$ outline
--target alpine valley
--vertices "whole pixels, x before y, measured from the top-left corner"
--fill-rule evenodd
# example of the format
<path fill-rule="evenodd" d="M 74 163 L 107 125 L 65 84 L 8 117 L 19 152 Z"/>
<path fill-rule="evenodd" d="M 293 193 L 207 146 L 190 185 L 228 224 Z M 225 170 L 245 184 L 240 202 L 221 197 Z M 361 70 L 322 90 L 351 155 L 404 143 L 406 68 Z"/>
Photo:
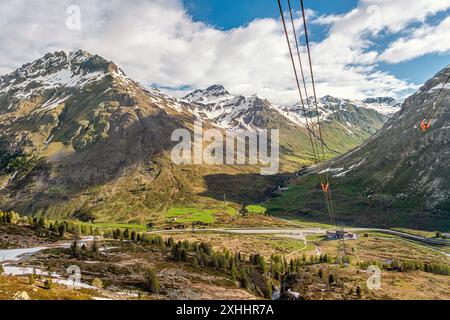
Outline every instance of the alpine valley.
<path fill-rule="evenodd" d="M 171 208 L 186 207 L 199 207 L 214 210 L 209 222 L 219 219 L 233 207 L 238 208 L 242 203 L 260 202 L 265 200 L 300 169 L 313 163 L 313 157 L 305 125 L 305 116 L 316 117 L 316 108 L 308 101 L 304 102 L 306 114 L 300 104 L 280 107 L 257 95 L 247 97 L 233 95 L 220 85 L 214 85 L 204 90 L 196 90 L 181 99 L 172 98 L 156 89 L 149 89 L 129 78 L 115 63 L 84 51 L 51 53 L 0 78 L 0 207 L 29 215 L 42 215 L 54 217 L 73 217 L 84 220 L 164 223 Z M 224 130 L 241 130 L 280 129 L 281 173 L 275 176 L 262 177 L 256 165 L 187 165 L 177 166 L 171 163 L 170 152 L 175 143 L 170 141 L 171 133 L 178 128 L 192 129 L 195 120 L 203 120 L 203 127 Z M 387 97 L 357 101 L 326 96 L 320 99 L 318 107 L 326 144 L 326 156 L 330 158 L 344 153 L 358 146 L 379 130 L 400 108 L 400 104 Z M 224 194 L 228 199 L 230 208 L 223 208 Z"/>
<path fill-rule="evenodd" d="M 293 105 L 277 105 L 256 94 L 248 97 L 234 94 L 220 85 L 195 90 L 182 98 L 174 98 L 154 88 L 148 88 L 130 78 L 113 62 L 84 51 L 50 53 L 0 78 L 0 299 L 33 300 L 63 299 L 166 300 L 279 300 L 448 299 L 450 284 L 450 242 L 447 238 L 450 225 L 450 146 L 448 81 L 450 67 L 443 69 L 401 104 L 388 96 L 355 100 L 326 96 L 314 103 L 312 98 Z M 179 141 L 172 141 L 172 134 L 179 128 L 195 134 L 196 123 L 224 134 L 242 132 L 259 133 L 278 128 L 280 147 L 280 171 L 274 175 L 260 175 L 261 164 L 174 164 L 170 154 Z M 271 304 L 231 304 L 223 311 L 185 304 L 174 312 L 203 317 L 222 311 L 228 314 L 272 314 Z M 318 173 L 331 175 L 334 221 L 328 216 Z M 308 131 L 306 120 L 320 119 L 325 161 L 318 164 L 309 139 L 319 142 L 317 124 Z M 434 106 L 435 114 L 428 130 L 422 132 L 418 126 Z M 374 268 L 382 273 L 382 285 L 374 289 L 370 281 Z M 80 278 L 73 280 L 71 270 L 80 271 Z M 209 144 L 205 139 L 199 139 L 202 147 Z"/>

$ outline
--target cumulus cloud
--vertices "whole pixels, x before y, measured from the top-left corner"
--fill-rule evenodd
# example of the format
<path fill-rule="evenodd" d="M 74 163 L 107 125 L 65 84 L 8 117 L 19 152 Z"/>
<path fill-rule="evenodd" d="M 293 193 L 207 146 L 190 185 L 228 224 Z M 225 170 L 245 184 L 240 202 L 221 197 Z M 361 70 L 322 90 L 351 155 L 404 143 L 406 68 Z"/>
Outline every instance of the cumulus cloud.
<path fill-rule="evenodd" d="M 333 91 L 345 92 L 349 96 L 372 95 L 390 95 L 398 97 L 410 92 L 418 87 L 398 79 L 388 73 L 375 70 L 377 63 L 380 59 L 378 52 L 370 49 L 373 43 L 382 34 L 397 34 L 413 23 L 423 23 L 427 18 L 441 11 L 447 10 L 450 6 L 450 0 L 438 0 L 434 1 L 420 0 L 415 1 L 403 0 L 360 0 L 357 7 L 346 14 L 323 16 L 317 18 L 314 22 L 331 26 L 328 37 L 314 46 L 314 53 L 320 67 L 318 74 L 326 89 Z M 397 52 L 393 55 L 405 56 L 405 52 L 400 53 Z M 436 43 L 435 47 L 443 44 Z"/>
<path fill-rule="evenodd" d="M 298 99 L 282 26 L 278 19 L 258 19 L 245 26 L 230 30 L 221 30 L 201 22 L 194 22 L 187 12 L 181 0 L 110 0 L 52 0 L 44 1 L 22 0 L 4 0 L 0 5 L 0 74 L 6 73 L 51 51 L 83 49 L 100 55 L 117 63 L 130 76 L 146 85 L 158 85 L 179 96 L 185 94 L 185 88 L 202 88 L 215 83 L 223 84 L 232 93 L 248 95 L 258 93 L 277 103 L 284 104 L 293 103 Z M 379 53 L 370 49 L 372 38 L 382 31 L 396 33 L 413 22 L 423 22 L 429 16 L 450 7 L 450 0 L 418 0 L 413 2 L 405 0 L 361 0 L 355 9 L 344 15 L 316 17 L 310 11 L 308 15 L 312 23 L 330 24 L 330 32 L 323 41 L 312 43 L 314 69 L 318 86 L 318 94 L 354 98 L 378 95 L 390 95 L 399 96 L 417 86 L 396 78 L 387 72 L 381 72 L 376 69 Z M 67 29 L 66 24 L 68 18 L 67 7 L 77 4 L 81 10 L 81 29 Z M 387 50 L 381 57 L 389 60 Z"/>
<path fill-rule="evenodd" d="M 436 26 L 425 25 L 419 28 L 414 29 L 414 30 L 410 36 L 400 38 L 390 44 L 388 48 L 380 55 L 380 60 L 389 63 L 396 63 L 416 58 L 429 53 L 444 53 L 450 51 L 450 17 L 448 17 Z"/>

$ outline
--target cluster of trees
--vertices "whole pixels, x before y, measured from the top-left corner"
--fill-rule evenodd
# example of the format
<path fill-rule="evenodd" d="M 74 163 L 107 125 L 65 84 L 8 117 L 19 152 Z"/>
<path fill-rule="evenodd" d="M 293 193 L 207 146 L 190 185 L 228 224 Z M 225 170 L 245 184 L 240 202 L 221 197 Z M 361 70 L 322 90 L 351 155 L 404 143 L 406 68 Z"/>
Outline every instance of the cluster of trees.
<path fill-rule="evenodd" d="M 324 263 L 333 263 L 337 260 L 326 254 L 316 255 L 312 255 L 308 257 L 304 254 L 301 258 L 291 259 L 288 264 L 286 259 L 278 255 L 272 255 L 270 259 L 270 271 L 274 278 L 275 279 L 280 280 L 282 275 L 288 273 L 297 273 L 305 266 Z"/>
<path fill-rule="evenodd" d="M 110 230 L 106 230 L 103 235 L 106 238 L 111 238 L 117 240 L 124 240 L 141 241 L 142 234 L 135 232 L 137 231 L 131 230 L 131 231 L 127 228 L 124 230 L 117 228 L 118 229 Z"/>
<path fill-rule="evenodd" d="M 249 260 L 239 252 L 232 254 L 229 250 L 225 249 L 219 252 L 214 250 L 210 244 L 185 241 L 176 241 L 171 237 L 165 240 L 159 235 L 142 234 L 138 233 L 134 236 L 129 232 L 129 240 L 146 245 L 151 245 L 153 250 L 157 250 L 163 253 L 163 256 L 176 261 L 187 263 L 196 268 L 202 268 L 206 267 L 215 269 L 223 272 L 239 283 L 244 288 L 264 297 L 270 298 L 272 293 L 272 279 L 268 270 L 267 264 L 262 256 L 258 255 L 251 255 Z M 145 283 L 150 292 L 157 292 L 159 289 L 159 283 L 156 274 L 147 270 L 145 278 Z M 121 233 L 121 238 L 126 239 L 126 230 Z M 116 237 L 120 234 L 115 230 Z"/>
<path fill-rule="evenodd" d="M 130 240 L 150 245 L 158 250 L 171 259 L 191 264 L 195 268 L 202 268 L 207 267 L 216 269 L 227 274 L 235 281 L 239 282 L 240 286 L 264 297 L 271 298 L 272 294 L 273 282 L 282 280 L 283 276 L 287 274 L 295 274 L 301 271 L 302 267 L 322 263 L 332 263 L 336 260 L 326 254 L 309 256 L 303 255 L 303 257 L 287 261 L 286 258 L 279 255 L 272 255 L 268 261 L 261 254 L 252 254 L 247 257 L 238 252 L 232 253 L 226 249 L 219 251 L 215 251 L 210 244 L 185 241 L 176 241 L 171 237 L 164 241 L 162 237 L 158 235 L 143 234 L 137 233 L 135 237 L 125 231 L 119 233 L 119 230 L 115 230 L 116 239 L 126 239 L 128 234 Z M 330 284 L 336 282 L 335 275 L 330 275 L 328 280 Z M 155 277 L 146 276 L 147 287 L 150 287 L 150 279 L 154 279 Z"/>
<path fill-rule="evenodd" d="M 82 260 L 85 258 L 95 258 L 99 252 L 99 248 L 97 240 L 94 239 L 91 244 L 89 248 L 86 244 L 87 243 L 82 242 L 77 239 L 75 239 L 71 245 L 69 249 L 73 257 Z"/>
<path fill-rule="evenodd" d="M 21 219 L 19 214 L 13 211 L 5 212 L 4 212 L 0 210 L 0 224 L 13 224 L 15 223 Z"/>
<path fill-rule="evenodd" d="M 317 291 L 318 288 L 322 289 L 328 287 L 328 288 L 335 287 L 342 288 L 342 283 L 339 276 L 339 269 L 333 268 L 323 268 L 323 266 L 314 267 L 310 263 L 309 265 L 299 269 L 294 272 L 290 271 L 290 266 L 288 266 L 288 271 L 280 276 L 280 298 L 283 300 L 287 299 L 288 300 L 293 299 L 298 300 L 309 299 L 312 292 Z M 310 262 L 306 262 L 301 262 L 307 264 Z"/>
<path fill-rule="evenodd" d="M 0 210 L 0 224 L 15 224 L 19 223 L 30 226 L 40 233 L 45 233 L 57 235 L 63 238 L 66 232 L 77 235 L 91 236 L 99 236 L 103 235 L 107 238 L 113 238 L 113 234 L 114 230 L 107 229 L 103 230 L 78 221 L 54 220 L 48 220 L 44 217 L 36 217 L 26 216 L 22 217 L 14 211 L 4 212 Z M 133 239 L 137 234 L 133 231 L 129 233 L 128 229 L 124 234 L 130 234 Z"/>
<path fill-rule="evenodd" d="M 8 173 L 17 172 L 17 174 L 21 176 L 25 176 L 32 171 L 35 166 L 39 163 L 38 157 L 34 154 L 30 154 L 26 152 L 21 148 L 16 147 L 12 149 L 9 142 L 5 138 L 0 138 L 0 173 Z"/>
<path fill-rule="evenodd" d="M 401 271 L 402 272 L 416 271 L 420 271 L 437 274 L 446 275 L 450 275 L 450 265 L 443 263 L 432 263 L 424 262 L 416 260 L 397 260 L 396 259 L 384 263 L 379 261 L 371 261 L 359 262 L 358 265 L 362 268 L 366 268 L 371 265 L 377 265 L 380 269 Z"/>

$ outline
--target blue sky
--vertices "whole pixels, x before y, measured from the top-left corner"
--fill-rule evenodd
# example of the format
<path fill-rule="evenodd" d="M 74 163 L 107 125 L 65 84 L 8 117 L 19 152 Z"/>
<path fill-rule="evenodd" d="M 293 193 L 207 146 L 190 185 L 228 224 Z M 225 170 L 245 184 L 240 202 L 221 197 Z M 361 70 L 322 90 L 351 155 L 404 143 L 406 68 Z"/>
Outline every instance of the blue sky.
<path fill-rule="evenodd" d="M 230 0 L 222 1 L 200 0 L 183 0 L 186 8 L 195 21 L 199 21 L 204 22 L 222 30 L 228 30 L 246 25 L 256 19 L 267 18 L 272 18 L 277 19 L 279 16 L 278 4 L 276 0 Z M 411 60 L 394 64 L 379 62 L 379 70 L 389 72 L 400 79 L 419 84 L 424 82 L 450 63 L 450 52 L 445 53 L 430 53 Z M 345 14 L 358 6 L 358 0 L 306 0 L 304 3 L 307 8 L 314 10 L 316 15 L 328 15 Z M 320 25 L 310 24 L 312 41 L 322 41 L 326 36 L 329 28 Z M 376 39 L 373 47 L 380 49 L 386 48 L 391 41 L 395 41 L 400 35 L 386 35 Z M 438 23 L 450 14 L 450 10 L 445 10 L 427 19 L 427 23 L 432 25 Z M 290 4 L 299 9 L 299 1 L 293 0 Z M 287 8 L 286 0 L 282 3 Z"/>
<path fill-rule="evenodd" d="M 276 0 L 227 0 L 223 1 L 217 0 L 183 0 L 188 11 L 196 21 L 203 21 L 225 30 L 241 26 L 247 24 L 252 21 L 259 18 L 279 18 L 279 12 L 278 5 Z M 311 1 L 304 2 L 309 8 L 322 14 L 335 14 L 344 13 L 349 11 L 356 6 L 358 0 L 317 0 Z M 291 1 L 292 5 L 299 6 L 297 1 Z"/>
<path fill-rule="evenodd" d="M 68 51 L 82 49 L 113 61 L 123 69 L 127 75 L 148 87 L 156 87 L 173 96 L 182 97 L 195 88 L 205 88 L 213 84 L 222 84 L 231 94 L 251 95 L 256 93 L 278 104 L 293 104 L 299 100 L 276 0 L 84 0 L 33 1 L 29 0 L 1 0 L 0 5 L 0 74 L 5 74 L 50 52 L 63 50 Z M 450 0 L 305 0 L 308 16 L 314 70 L 318 96 L 330 95 L 343 98 L 361 99 L 366 97 L 389 96 L 401 99 L 413 93 L 421 84 L 450 63 Z M 300 39 L 302 58 L 306 60 L 298 0 L 292 0 L 295 13 L 295 25 Z M 287 0 L 283 0 L 283 5 L 287 10 Z"/>

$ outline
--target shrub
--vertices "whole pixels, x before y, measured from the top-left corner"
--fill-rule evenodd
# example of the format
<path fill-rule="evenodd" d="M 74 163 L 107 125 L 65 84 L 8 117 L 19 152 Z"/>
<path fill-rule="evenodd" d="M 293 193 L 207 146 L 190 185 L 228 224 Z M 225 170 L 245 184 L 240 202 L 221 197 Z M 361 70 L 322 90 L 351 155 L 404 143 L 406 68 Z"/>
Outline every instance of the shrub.
<path fill-rule="evenodd" d="M 92 282 L 92 286 L 93 286 L 98 289 L 98 290 L 103 288 L 103 283 L 99 278 L 95 278 Z"/>
<path fill-rule="evenodd" d="M 53 281 L 51 277 L 50 276 L 45 280 L 44 284 L 44 288 L 49 290 L 53 288 Z"/>

